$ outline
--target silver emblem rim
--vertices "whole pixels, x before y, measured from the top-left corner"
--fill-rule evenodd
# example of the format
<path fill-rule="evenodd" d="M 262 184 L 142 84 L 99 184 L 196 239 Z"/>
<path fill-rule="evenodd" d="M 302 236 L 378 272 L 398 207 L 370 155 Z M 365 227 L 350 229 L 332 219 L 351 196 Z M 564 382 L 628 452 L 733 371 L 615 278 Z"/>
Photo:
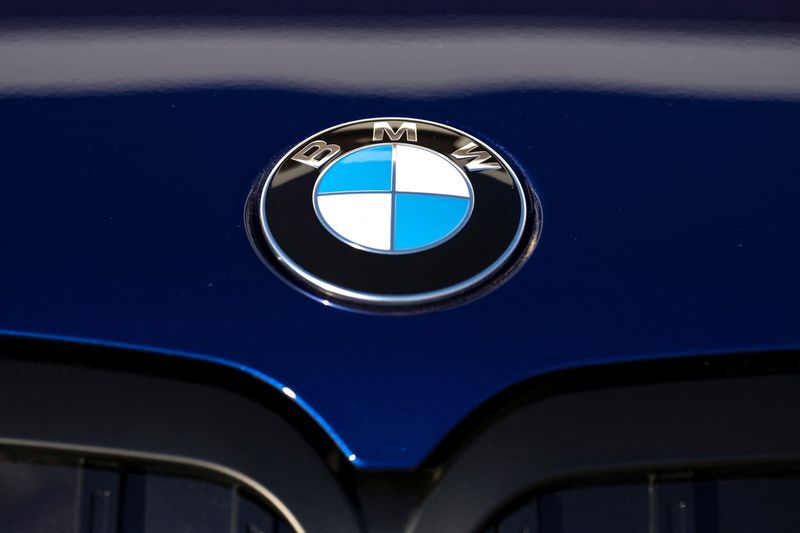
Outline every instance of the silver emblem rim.
<path fill-rule="evenodd" d="M 362 303 L 387 306 L 432 303 L 464 292 L 492 276 L 505 264 L 520 244 L 528 218 L 528 207 L 526 202 L 524 185 L 509 164 L 493 148 L 472 135 L 452 126 L 428 120 L 403 117 L 376 117 L 356 120 L 338 124 L 309 136 L 289 149 L 273 167 L 261 187 L 258 204 L 258 219 L 268 245 L 278 262 L 312 286 L 330 295 L 357 303 Z M 516 186 L 521 212 L 519 223 L 512 241 L 495 261 L 479 273 L 459 283 L 437 290 L 408 295 L 397 295 L 373 293 L 352 290 L 324 280 L 308 272 L 292 260 L 280 247 L 273 236 L 265 216 L 265 206 L 266 196 L 273 178 L 279 169 L 291 155 L 315 139 L 333 131 L 350 125 L 380 121 L 403 121 L 427 124 L 450 130 L 477 142 L 497 160 L 513 179 Z M 530 256 L 537 243 L 541 229 L 541 208 L 535 192 L 530 190 L 532 201 L 531 208 L 537 212 L 537 226 L 533 232 L 530 244 L 522 253 L 519 262 L 520 266 Z M 325 297 L 319 296 L 318 300 L 325 301 Z"/>

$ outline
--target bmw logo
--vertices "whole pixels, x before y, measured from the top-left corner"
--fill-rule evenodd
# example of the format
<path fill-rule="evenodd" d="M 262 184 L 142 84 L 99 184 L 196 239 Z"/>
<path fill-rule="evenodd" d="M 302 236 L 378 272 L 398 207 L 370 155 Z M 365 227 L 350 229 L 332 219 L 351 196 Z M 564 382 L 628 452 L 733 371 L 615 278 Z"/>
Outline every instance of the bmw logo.
<path fill-rule="evenodd" d="M 526 261 L 536 243 L 542 220 L 537 198 L 500 155 L 478 139 L 449 126 L 423 120 L 403 118 L 377 118 L 345 123 L 313 135 L 290 150 L 257 184 L 248 203 L 247 220 L 252 243 L 274 270 L 325 302 L 356 308 L 399 312 L 428 309 L 461 303 L 497 286 Z"/>

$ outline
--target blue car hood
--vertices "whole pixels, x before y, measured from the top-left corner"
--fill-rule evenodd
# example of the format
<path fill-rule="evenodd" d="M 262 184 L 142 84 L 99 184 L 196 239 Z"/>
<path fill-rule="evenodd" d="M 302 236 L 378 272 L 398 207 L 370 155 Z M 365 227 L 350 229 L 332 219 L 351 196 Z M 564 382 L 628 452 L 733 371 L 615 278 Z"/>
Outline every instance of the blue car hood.
<path fill-rule="evenodd" d="M 686 355 L 800 348 L 800 253 L 800 46 L 795 29 L 649 28 L 620 22 L 586 25 L 529 19 L 489 24 L 433 21 L 401 30 L 389 24 L 373 28 L 351 22 L 304 26 L 258 19 L 254 25 L 225 20 L 174 29 L 162 24 L 70 21 L 48 31 L 12 20 L 1 37 L 0 130 L 3 192 L 0 196 L 0 329 L 6 334 L 140 347 L 159 353 L 212 359 L 258 375 L 293 394 L 363 467 L 407 467 L 419 464 L 455 425 L 489 397 L 524 379 L 567 367 Z M 243 220 L 244 203 L 259 174 L 302 138 L 338 123 L 374 116 L 417 117 L 456 126 L 488 142 L 517 167 L 538 193 L 544 214 L 541 239 L 529 262 L 501 288 L 460 308 L 409 316 L 379 316 L 326 307 L 284 283 L 264 267 L 248 241 Z"/>

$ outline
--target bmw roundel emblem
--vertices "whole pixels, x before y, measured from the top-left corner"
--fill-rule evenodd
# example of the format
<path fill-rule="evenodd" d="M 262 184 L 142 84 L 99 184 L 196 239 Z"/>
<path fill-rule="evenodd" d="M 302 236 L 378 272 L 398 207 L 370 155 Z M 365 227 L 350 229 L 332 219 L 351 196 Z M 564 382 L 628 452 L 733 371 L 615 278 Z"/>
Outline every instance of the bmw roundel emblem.
<path fill-rule="evenodd" d="M 541 225 L 540 207 L 535 195 L 498 153 L 481 141 L 452 127 L 424 120 L 404 118 L 373 118 L 342 124 L 313 135 L 290 150 L 257 184 L 249 201 L 248 224 L 251 240 L 269 265 L 281 275 L 299 283 L 323 301 L 357 308 L 396 311 L 421 310 L 465 301 L 500 284 L 525 261 L 535 246 Z"/>

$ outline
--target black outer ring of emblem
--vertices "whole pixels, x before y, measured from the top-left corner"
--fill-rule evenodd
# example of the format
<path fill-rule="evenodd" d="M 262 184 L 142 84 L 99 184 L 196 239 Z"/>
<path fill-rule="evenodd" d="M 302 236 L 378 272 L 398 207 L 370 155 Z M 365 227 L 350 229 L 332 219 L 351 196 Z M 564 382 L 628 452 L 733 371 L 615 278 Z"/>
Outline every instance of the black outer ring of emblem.
<path fill-rule="evenodd" d="M 248 200 L 245 216 L 250 241 L 270 268 L 285 279 L 299 283 L 301 290 L 324 302 L 358 310 L 408 313 L 461 304 L 499 286 L 527 260 L 536 245 L 541 226 L 541 209 L 537 198 L 525 181 L 519 179 L 501 156 L 477 139 L 452 127 L 423 120 L 406 118 L 370 118 L 339 125 L 309 137 L 287 152 L 269 173 L 262 174 Z M 319 220 L 313 206 L 313 190 L 319 175 L 336 157 L 318 169 L 292 160 L 292 156 L 315 139 L 339 145 L 341 150 L 337 157 L 357 148 L 389 142 L 422 146 L 440 152 L 464 170 L 473 187 L 475 202 L 470 219 L 459 232 L 441 245 L 418 253 L 389 255 L 360 250 L 345 243 L 330 233 Z M 459 160 L 448 156 L 468 142 L 474 142 L 502 166 L 499 170 L 468 171 L 465 166 L 470 160 Z M 387 121 L 396 131 L 401 122 L 414 122 L 417 126 L 417 142 L 408 142 L 405 137 L 398 141 L 372 141 L 373 125 L 375 121 Z"/>

